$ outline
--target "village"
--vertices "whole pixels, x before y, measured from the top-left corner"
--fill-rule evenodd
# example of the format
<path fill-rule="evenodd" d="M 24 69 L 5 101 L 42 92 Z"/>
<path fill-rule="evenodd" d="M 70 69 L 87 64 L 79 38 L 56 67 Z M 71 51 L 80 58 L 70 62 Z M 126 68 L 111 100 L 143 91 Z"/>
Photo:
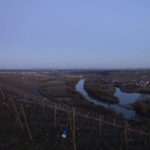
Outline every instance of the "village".
<path fill-rule="evenodd" d="M 122 86 L 126 86 L 125 87 L 127 86 L 132 87 L 150 87 L 150 80 L 138 80 L 128 81 L 120 82 L 113 80 L 112 83 L 117 84 L 122 84 Z"/>

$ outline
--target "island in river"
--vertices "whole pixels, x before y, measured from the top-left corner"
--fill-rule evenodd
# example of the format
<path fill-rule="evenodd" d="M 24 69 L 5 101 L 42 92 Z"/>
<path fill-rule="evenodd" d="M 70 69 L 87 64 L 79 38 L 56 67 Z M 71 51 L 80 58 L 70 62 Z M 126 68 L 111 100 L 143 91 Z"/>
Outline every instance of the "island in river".
<path fill-rule="evenodd" d="M 102 101 L 106 103 L 114 104 L 118 104 L 119 103 L 119 99 L 114 95 L 115 91 L 115 87 L 114 87 L 110 84 L 109 84 L 106 82 L 102 80 L 98 79 L 87 79 L 85 82 L 84 87 L 85 89 L 89 94 L 91 96 L 98 99 L 98 100 Z"/>

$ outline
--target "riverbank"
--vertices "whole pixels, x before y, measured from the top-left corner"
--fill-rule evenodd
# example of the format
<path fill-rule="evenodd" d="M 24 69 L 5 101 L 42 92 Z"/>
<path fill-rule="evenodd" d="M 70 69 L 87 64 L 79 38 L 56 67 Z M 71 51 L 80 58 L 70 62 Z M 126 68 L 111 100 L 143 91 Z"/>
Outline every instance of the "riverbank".
<path fill-rule="evenodd" d="M 119 104 L 119 106 L 130 110 L 133 110 L 135 108 L 131 105 L 133 104 Z"/>
<path fill-rule="evenodd" d="M 54 77 L 46 81 L 40 83 L 40 91 L 41 95 L 42 95 L 51 101 L 55 102 L 59 104 L 65 104 L 75 108 L 79 110 L 90 112 L 98 113 L 101 115 L 103 115 L 122 118 L 122 115 L 121 115 L 117 113 L 112 109 L 108 109 L 104 107 L 101 105 L 94 105 L 93 103 L 86 100 L 81 93 L 75 90 L 75 86 L 76 86 L 79 80 L 79 78 L 56 78 Z"/>
<path fill-rule="evenodd" d="M 115 111 L 117 115 L 116 116 L 117 118 L 118 114 L 122 115 L 120 116 L 129 120 L 132 120 L 146 124 L 149 124 L 150 119 L 148 117 L 141 115 L 134 110 L 133 104 L 135 101 L 135 100 L 141 95 L 133 93 L 134 94 L 121 92 L 119 88 L 116 88 L 115 96 L 116 95 L 118 96 L 120 100 L 120 104 L 108 104 L 101 101 L 99 101 L 95 98 L 91 97 L 84 88 L 85 79 L 81 79 L 78 83 L 77 82 L 76 89 L 85 99 L 86 100 L 92 103 L 93 103 L 94 106 L 99 106 L 105 108 L 105 109 L 108 114 L 109 111 L 107 110 L 114 110 L 114 113 Z"/>
<path fill-rule="evenodd" d="M 129 85 L 125 85 L 122 83 L 114 83 L 114 87 L 115 86 L 119 88 L 120 88 L 121 91 L 129 93 L 137 93 L 146 94 L 150 94 L 150 87 L 138 87 Z"/>
<path fill-rule="evenodd" d="M 142 100 L 138 100 L 132 105 L 134 109 L 137 113 L 141 115 L 150 117 L 150 98 L 149 98 Z"/>

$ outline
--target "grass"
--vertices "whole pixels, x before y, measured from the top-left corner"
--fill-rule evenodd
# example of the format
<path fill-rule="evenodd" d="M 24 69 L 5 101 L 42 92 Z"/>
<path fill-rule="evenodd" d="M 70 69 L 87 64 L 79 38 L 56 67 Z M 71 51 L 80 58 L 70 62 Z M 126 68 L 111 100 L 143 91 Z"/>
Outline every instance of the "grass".
<path fill-rule="evenodd" d="M 150 116 L 150 99 L 147 99 L 143 100 L 137 100 L 133 105 L 134 108 L 136 112 L 145 116 Z"/>
<path fill-rule="evenodd" d="M 0 107 L 0 125 L 1 123 L 0 130 L 1 135 L 0 138 L 0 148 L 6 149 L 17 150 L 43 150 L 47 149 L 56 150 L 73 150 L 71 127 L 70 123 L 68 118 L 69 118 L 67 113 L 63 111 L 57 110 L 56 129 L 54 126 L 54 110 L 52 107 L 51 109 L 46 107 L 45 110 L 46 113 L 43 115 L 43 105 L 37 105 L 30 103 L 22 103 L 27 117 L 28 122 L 30 126 L 33 137 L 33 141 L 31 141 L 26 131 L 20 129 L 19 125 L 16 121 L 13 113 L 8 109 L 7 105 L 3 104 L 1 100 Z M 77 150 L 92 150 L 90 149 L 97 150 L 103 149 L 114 150 L 118 150 L 123 146 L 121 142 L 123 138 L 124 129 L 115 127 L 104 123 L 102 123 L 100 130 L 100 122 L 95 120 L 91 118 L 85 118 L 77 115 L 75 118 L 76 122 L 76 136 Z M 67 139 L 62 139 L 61 136 L 63 129 L 66 124 L 69 128 L 69 133 Z M 130 142 L 129 145 L 134 150 L 143 147 L 138 144 L 135 139 L 136 145 L 132 145 Z M 103 116 L 107 121 L 113 119 L 112 116 Z M 118 123 L 123 121 L 119 119 L 117 123 Z M 146 142 L 142 139 L 141 135 L 141 142 Z M 17 105 L 18 110 L 20 109 L 19 106 L 21 105 Z M 150 145 L 144 145 L 147 147 Z M 72 114 L 69 115 L 72 116 Z M 93 116 L 94 118 L 94 113 Z M 133 140 L 134 142 L 134 137 Z"/>
<path fill-rule="evenodd" d="M 150 87 L 146 87 L 138 89 L 138 92 L 142 93 L 146 93 L 150 94 Z"/>
<path fill-rule="evenodd" d="M 114 95 L 115 89 L 111 86 L 106 83 L 101 83 L 97 81 L 87 80 L 85 82 L 85 89 L 89 94 L 90 95 L 95 98 L 97 98 L 97 99 L 106 103 L 114 104 L 118 104 L 119 103 L 119 99 L 115 96 Z"/>
<path fill-rule="evenodd" d="M 73 149 L 71 136 L 69 135 L 67 139 L 63 140 L 61 136 L 64 126 L 68 125 L 68 121 L 67 114 L 61 111 L 57 111 L 57 128 L 54 127 L 54 110 L 46 108 L 44 116 L 43 113 L 43 107 L 39 105 L 35 107 L 35 103 L 34 105 L 23 103 L 23 105 L 27 118 L 29 125 L 31 129 L 34 141 L 30 141 L 29 137 L 27 132 L 21 130 L 13 115 L 9 110 L 6 105 L 0 102 L 0 149 L 9 150 L 43 150 L 47 149 L 56 150 L 71 150 Z M 116 150 L 121 148 L 121 141 L 123 137 L 123 129 L 103 124 L 102 125 L 101 133 L 99 129 L 99 121 L 95 121 L 92 119 L 88 119 L 77 116 L 76 119 L 76 134 L 77 150 L 92 150 L 90 149 L 96 150 L 105 149 L 112 150 Z M 77 109 L 86 114 L 90 112 L 94 113 L 98 113 L 98 115 L 101 115 L 109 120 L 113 121 L 113 111 L 109 111 L 100 106 L 96 106 L 93 104 L 87 101 L 78 93 L 74 92 L 74 86 L 76 82 L 69 78 L 65 79 L 63 78 L 60 83 L 60 77 L 45 77 L 45 80 L 42 79 L 43 75 L 39 76 L 40 80 L 46 81 L 43 85 L 42 92 L 45 92 L 45 94 L 49 94 L 49 90 L 51 90 L 49 97 L 49 101 L 53 101 L 52 96 L 56 99 L 59 105 L 68 104 L 71 108 L 73 105 Z M 17 75 L 12 81 L 10 74 L 9 77 L 4 81 L 4 75 L 0 82 L 3 83 L 7 83 L 7 89 L 6 93 L 11 95 L 16 94 L 15 98 L 19 100 L 25 100 L 34 101 L 37 99 L 32 99 L 31 94 L 34 94 L 34 87 L 33 85 L 39 81 L 37 77 L 35 82 L 31 82 L 31 85 L 26 83 L 30 83 L 31 79 L 26 82 L 22 83 L 22 81 L 17 79 Z M 145 144 L 141 145 L 132 136 L 131 138 L 136 144 L 129 143 L 130 149 L 139 149 L 147 147 L 148 150 L 150 146 Z M 29 95 L 29 97 L 19 97 L 19 93 L 10 92 L 11 90 L 8 85 L 14 86 L 22 91 L 26 91 Z M 137 123 L 134 123 L 134 128 L 140 129 L 140 126 L 137 125 Z M 140 134 L 141 138 L 137 139 L 142 141 L 139 142 L 145 142 L 141 135 Z M 111 94 L 115 91 L 109 86 Z M 70 96 L 68 99 L 64 92 L 67 92 Z M 57 93 L 59 86 L 62 91 Z M 31 77 L 34 81 L 34 76 L 30 75 L 30 79 Z M 49 82 L 55 80 L 57 82 Z M 148 137 L 144 138 L 148 141 Z M 120 121 L 118 118 L 117 123 Z M 65 87 L 63 91 L 64 85 Z M 70 129 L 69 132 L 70 135 Z"/>

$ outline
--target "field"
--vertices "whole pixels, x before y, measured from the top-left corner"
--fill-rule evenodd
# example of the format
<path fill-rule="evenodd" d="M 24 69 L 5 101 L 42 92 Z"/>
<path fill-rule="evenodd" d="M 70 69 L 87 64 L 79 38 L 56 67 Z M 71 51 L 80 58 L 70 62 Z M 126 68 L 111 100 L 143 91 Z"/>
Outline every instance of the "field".
<path fill-rule="evenodd" d="M 92 77 L 93 74 L 86 72 L 82 72 L 52 71 L 48 72 L 44 71 L 28 71 L 24 72 L 18 71 L 13 71 L 11 72 L 0 72 L 0 135 L 0 149 L 11 150 L 18 150 L 22 149 L 27 150 L 42 150 L 46 149 L 59 150 L 86 150 L 90 149 L 97 150 L 136 149 L 149 149 L 150 147 L 149 143 L 150 129 L 148 125 L 143 123 L 124 120 L 121 115 L 117 114 L 113 110 L 109 110 L 91 103 L 84 99 L 79 93 L 75 91 L 75 86 L 81 76 L 84 77 Z M 67 138 L 62 138 L 62 133 L 67 127 Z"/>

